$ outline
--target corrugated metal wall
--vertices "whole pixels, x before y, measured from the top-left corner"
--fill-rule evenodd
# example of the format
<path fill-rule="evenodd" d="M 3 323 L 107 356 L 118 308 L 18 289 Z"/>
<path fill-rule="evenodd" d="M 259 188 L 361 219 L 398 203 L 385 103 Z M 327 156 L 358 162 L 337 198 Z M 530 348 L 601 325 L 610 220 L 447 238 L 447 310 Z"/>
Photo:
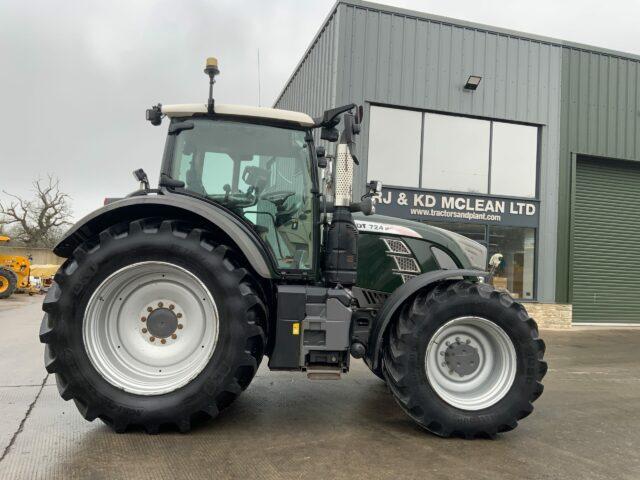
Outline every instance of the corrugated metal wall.
<path fill-rule="evenodd" d="M 636 58 L 623 58 L 617 55 L 564 47 L 562 54 L 562 97 L 559 203 L 558 228 L 557 293 L 559 301 L 569 301 L 569 257 L 571 242 L 569 234 L 572 154 L 585 154 L 605 157 L 640 161 L 640 61 Z"/>

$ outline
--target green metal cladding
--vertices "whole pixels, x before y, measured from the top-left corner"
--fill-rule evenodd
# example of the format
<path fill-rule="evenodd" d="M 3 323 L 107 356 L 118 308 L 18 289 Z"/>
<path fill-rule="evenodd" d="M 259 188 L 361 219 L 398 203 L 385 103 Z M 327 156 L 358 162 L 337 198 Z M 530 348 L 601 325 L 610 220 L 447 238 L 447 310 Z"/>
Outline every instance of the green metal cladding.
<path fill-rule="evenodd" d="M 606 158 L 640 161 L 640 57 L 614 52 L 601 52 L 584 49 L 564 47 L 562 54 L 561 107 L 559 166 L 558 225 L 558 237 L 556 276 L 557 294 L 555 299 L 559 302 L 570 302 L 570 256 L 572 241 L 570 236 L 571 216 L 571 198 L 572 158 L 577 155 L 588 155 Z"/>

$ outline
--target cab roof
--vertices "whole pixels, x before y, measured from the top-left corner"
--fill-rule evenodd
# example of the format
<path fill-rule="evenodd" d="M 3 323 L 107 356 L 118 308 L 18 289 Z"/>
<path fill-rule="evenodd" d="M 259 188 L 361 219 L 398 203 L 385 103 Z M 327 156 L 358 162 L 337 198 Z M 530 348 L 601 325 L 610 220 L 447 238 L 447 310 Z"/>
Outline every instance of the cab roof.
<path fill-rule="evenodd" d="M 307 127 L 311 127 L 315 125 L 313 118 L 305 113 L 271 108 L 216 103 L 214 109 L 216 114 L 233 116 L 252 117 L 277 120 L 294 123 L 301 126 Z M 207 104 L 175 104 L 175 105 L 162 105 L 162 113 L 171 118 L 176 117 L 188 117 L 197 114 L 203 114 L 207 113 Z"/>

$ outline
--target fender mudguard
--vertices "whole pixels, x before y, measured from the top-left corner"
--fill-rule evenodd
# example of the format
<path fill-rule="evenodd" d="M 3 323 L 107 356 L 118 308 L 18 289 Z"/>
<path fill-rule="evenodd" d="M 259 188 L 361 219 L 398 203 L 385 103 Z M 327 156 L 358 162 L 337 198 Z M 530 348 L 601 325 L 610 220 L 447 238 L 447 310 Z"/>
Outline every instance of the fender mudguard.
<path fill-rule="evenodd" d="M 411 279 L 395 290 L 387 299 L 378 313 L 376 323 L 370 335 L 369 348 L 367 349 L 368 361 L 373 371 L 379 370 L 380 365 L 380 354 L 384 339 L 384 335 L 391 321 L 398 310 L 404 303 L 409 298 L 418 291 L 428 286 L 440 281 L 456 277 L 484 277 L 489 274 L 483 271 L 467 269 L 454 269 L 450 270 L 435 270 L 417 276 Z"/>
<path fill-rule="evenodd" d="M 54 253 L 60 257 L 69 258 L 77 246 L 113 224 L 147 216 L 154 216 L 190 219 L 197 218 L 218 228 L 231 239 L 259 275 L 264 278 L 277 278 L 278 274 L 270 255 L 255 232 L 232 214 L 221 207 L 202 200 L 184 195 L 167 193 L 162 195 L 144 195 L 129 197 L 113 202 L 87 215 L 74 225 L 54 248 Z"/>

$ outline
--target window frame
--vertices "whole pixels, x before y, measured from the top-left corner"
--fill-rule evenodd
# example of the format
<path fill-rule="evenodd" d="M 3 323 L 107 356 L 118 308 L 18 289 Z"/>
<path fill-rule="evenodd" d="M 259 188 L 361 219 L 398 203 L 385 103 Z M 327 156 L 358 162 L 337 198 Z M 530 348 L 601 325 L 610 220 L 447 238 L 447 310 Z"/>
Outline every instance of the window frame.
<path fill-rule="evenodd" d="M 260 125 L 305 132 L 305 141 L 309 147 L 309 163 L 310 169 L 313 225 L 318 225 L 320 218 L 320 195 L 318 165 L 317 158 L 315 154 L 315 145 L 313 133 L 313 128 L 295 125 L 287 122 L 266 118 L 243 117 L 213 114 L 199 114 L 191 116 L 170 118 L 170 123 L 175 123 L 197 119 L 202 119 L 212 121 L 220 121 Z M 212 207 L 223 210 L 248 227 L 253 239 L 259 243 L 270 260 L 273 271 L 292 279 L 318 279 L 320 275 L 321 255 L 321 233 L 319 228 L 313 228 L 313 242 L 312 251 L 313 259 L 311 269 L 284 269 L 280 267 L 277 260 L 269 247 L 256 232 L 252 224 L 223 205 L 195 192 L 180 188 L 163 187 L 162 190 L 172 194 L 189 196 L 203 201 Z M 167 134 L 161 162 L 160 177 L 164 174 L 171 176 L 173 169 L 173 160 L 178 134 Z"/>
<path fill-rule="evenodd" d="M 419 108 L 393 104 L 388 104 L 372 101 L 365 101 L 366 109 L 366 118 L 367 136 L 366 147 L 367 169 L 369 158 L 369 138 L 370 130 L 371 108 L 378 107 L 413 111 L 422 113 L 421 118 L 421 127 L 419 166 L 418 186 L 414 188 L 438 192 L 451 192 L 490 197 L 510 198 L 528 200 L 540 200 L 540 173 L 542 138 L 542 129 L 544 125 L 531 122 L 516 121 L 484 116 L 448 112 L 439 110 Z M 430 188 L 423 185 L 422 180 L 425 147 L 424 143 L 425 119 L 425 114 L 434 114 L 453 117 L 460 117 L 486 121 L 490 121 L 489 139 L 487 193 L 474 193 L 456 190 L 445 190 Z M 535 175 L 534 197 L 529 197 L 497 194 L 491 193 L 491 176 L 493 145 L 493 126 L 495 122 L 534 127 L 537 131 Z M 406 188 L 408 185 L 393 185 L 389 184 L 388 187 Z"/>

